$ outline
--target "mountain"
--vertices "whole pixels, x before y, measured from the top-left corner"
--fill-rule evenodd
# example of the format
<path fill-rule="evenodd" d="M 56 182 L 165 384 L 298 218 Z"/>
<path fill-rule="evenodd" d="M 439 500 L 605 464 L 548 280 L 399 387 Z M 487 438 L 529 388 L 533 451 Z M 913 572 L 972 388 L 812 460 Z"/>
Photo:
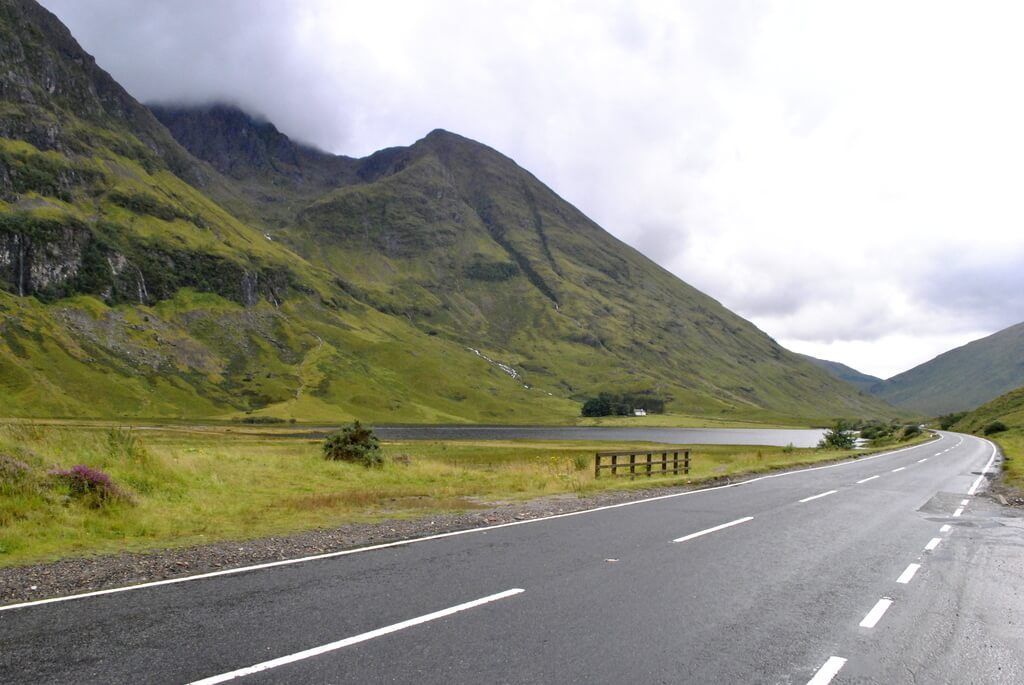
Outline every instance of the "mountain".
<path fill-rule="evenodd" d="M 863 373 L 841 363 L 837 362 L 819 359 L 808 355 L 799 355 L 816 366 L 824 370 L 834 377 L 852 385 L 862 392 L 870 392 L 873 387 L 884 381 L 880 378 Z"/>
<path fill-rule="evenodd" d="M 873 394 L 893 404 L 934 416 L 947 413 L 972 409 L 998 396 L 1024 384 L 1024 322 L 942 354 L 931 360 L 885 381 L 871 390 Z"/>
<path fill-rule="evenodd" d="M 54 16 L 30 0 L 0 0 L 0 312 L 0 415 L 225 418 L 260 415 L 334 421 L 355 416 L 377 422 L 566 422 L 579 415 L 580 400 L 602 391 L 629 392 L 666 399 L 670 411 L 725 418 L 757 419 L 889 416 L 893 408 L 857 392 L 782 347 L 764 333 L 610 235 L 509 158 L 477 142 L 438 130 L 410 146 L 387 149 L 361 159 L 332 155 L 292 142 L 270 123 L 226 105 L 142 107 L 91 59 Z"/>

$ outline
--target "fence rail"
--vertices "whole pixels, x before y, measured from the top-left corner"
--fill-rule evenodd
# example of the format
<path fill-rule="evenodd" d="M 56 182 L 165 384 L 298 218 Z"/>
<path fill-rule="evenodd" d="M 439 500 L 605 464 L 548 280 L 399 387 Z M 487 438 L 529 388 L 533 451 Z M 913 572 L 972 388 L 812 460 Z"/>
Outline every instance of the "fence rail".
<path fill-rule="evenodd" d="M 595 453 L 594 474 L 595 478 L 599 478 L 602 470 L 610 470 L 613 476 L 619 475 L 619 470 L 628 470 L 629 478 L 635 478 L 637 474 L 651 476 L 656 473 L 677 475 L 681 472 L 689 475 L 690 463 L 690 450 L 685 450 L 675 450 L 617 451 L 599 452 Z M 629 458 L 624 462 L 619 458 Z"/>

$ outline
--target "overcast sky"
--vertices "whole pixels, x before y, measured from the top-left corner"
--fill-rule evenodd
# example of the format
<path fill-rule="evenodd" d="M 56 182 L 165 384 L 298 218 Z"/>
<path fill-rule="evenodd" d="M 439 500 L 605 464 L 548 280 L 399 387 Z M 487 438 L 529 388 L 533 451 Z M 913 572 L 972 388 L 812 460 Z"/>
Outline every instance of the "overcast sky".
<path fill-rule="evenodd" d="M 1017 2 L 688 2 L 417 1 L 101 0 L 42 0 L 66 23 L 87 51 L 139 100 L 232 101 L 269 119 L 288 135 L 333 152 L 360 156 L 386 146 L 409 144 L 438 126 L 484 142 L 512 157 L 618 237 L 749 319 L 791 349 L 835 360 L 886 378 L 951 348 L 1024 319 L 1024 41 L 1020 40 L 1024 4 Z"/>

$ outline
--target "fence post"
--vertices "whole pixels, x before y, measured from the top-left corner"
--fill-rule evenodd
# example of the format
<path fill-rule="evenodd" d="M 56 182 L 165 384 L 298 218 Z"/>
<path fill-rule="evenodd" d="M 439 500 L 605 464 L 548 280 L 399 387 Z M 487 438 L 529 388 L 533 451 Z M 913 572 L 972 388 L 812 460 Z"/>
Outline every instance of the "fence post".
<path fill-rule="evenodd" d="M 629 456 L 630 458 L 630 476 L 631 480 L 635 478 L 635 456 L 637 455 L 631 453 Z"/>
<path fill-rule="evenodd" d="M 684 474 L 689 474 L 690 468 L 690 451 L 685 449 L 684 454 Z"/>
<path fill-rule="evenodd" d="M 668 455 L 667 451 L 661 453 L 662 458 L 661 469 L 663 475 L 667 474 L 668 468 Z"/>
<path fill-rule="evenodd" d="M 646 474 L 649 478 L 652 474 L 652 453 L 648 452 L 646 455 Z"/>
<path fill-rule="evenodd" d="M 617 474 L 617 463 L 618 455 L 614 453 L 611 457 L 611 472 L 613 476 Z"/>
<path fill-rule="evenodd" d="M 594 475 L 595 479 L 599 478 L 600 472 L 600 464 L 601 458 L 600 453 L 595 453 L 595 460 Z"/>
<path fill-rule="evenodd" d="M 679 464 L 678 451 L 673 451 L 673 474 L 678 476 L 679 470 Z"/>

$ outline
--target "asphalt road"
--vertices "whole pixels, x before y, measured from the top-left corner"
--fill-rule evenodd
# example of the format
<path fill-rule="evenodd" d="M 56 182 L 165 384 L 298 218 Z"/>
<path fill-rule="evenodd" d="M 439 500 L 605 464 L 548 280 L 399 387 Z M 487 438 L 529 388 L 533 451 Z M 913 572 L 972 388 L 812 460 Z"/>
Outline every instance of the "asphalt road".
<path fill-rule="evenodd" d="M 240 683 L 809 683 L 921 683 L 1024 683 L 1024 520 L 974 493 L 995 461 L 991 442 L 945 433 L 938 441 L 886 455 L 750 481 L 743 484 L 227 575 L 0 610 L 0 682 L 223 682 L 235 675 Z"/>

